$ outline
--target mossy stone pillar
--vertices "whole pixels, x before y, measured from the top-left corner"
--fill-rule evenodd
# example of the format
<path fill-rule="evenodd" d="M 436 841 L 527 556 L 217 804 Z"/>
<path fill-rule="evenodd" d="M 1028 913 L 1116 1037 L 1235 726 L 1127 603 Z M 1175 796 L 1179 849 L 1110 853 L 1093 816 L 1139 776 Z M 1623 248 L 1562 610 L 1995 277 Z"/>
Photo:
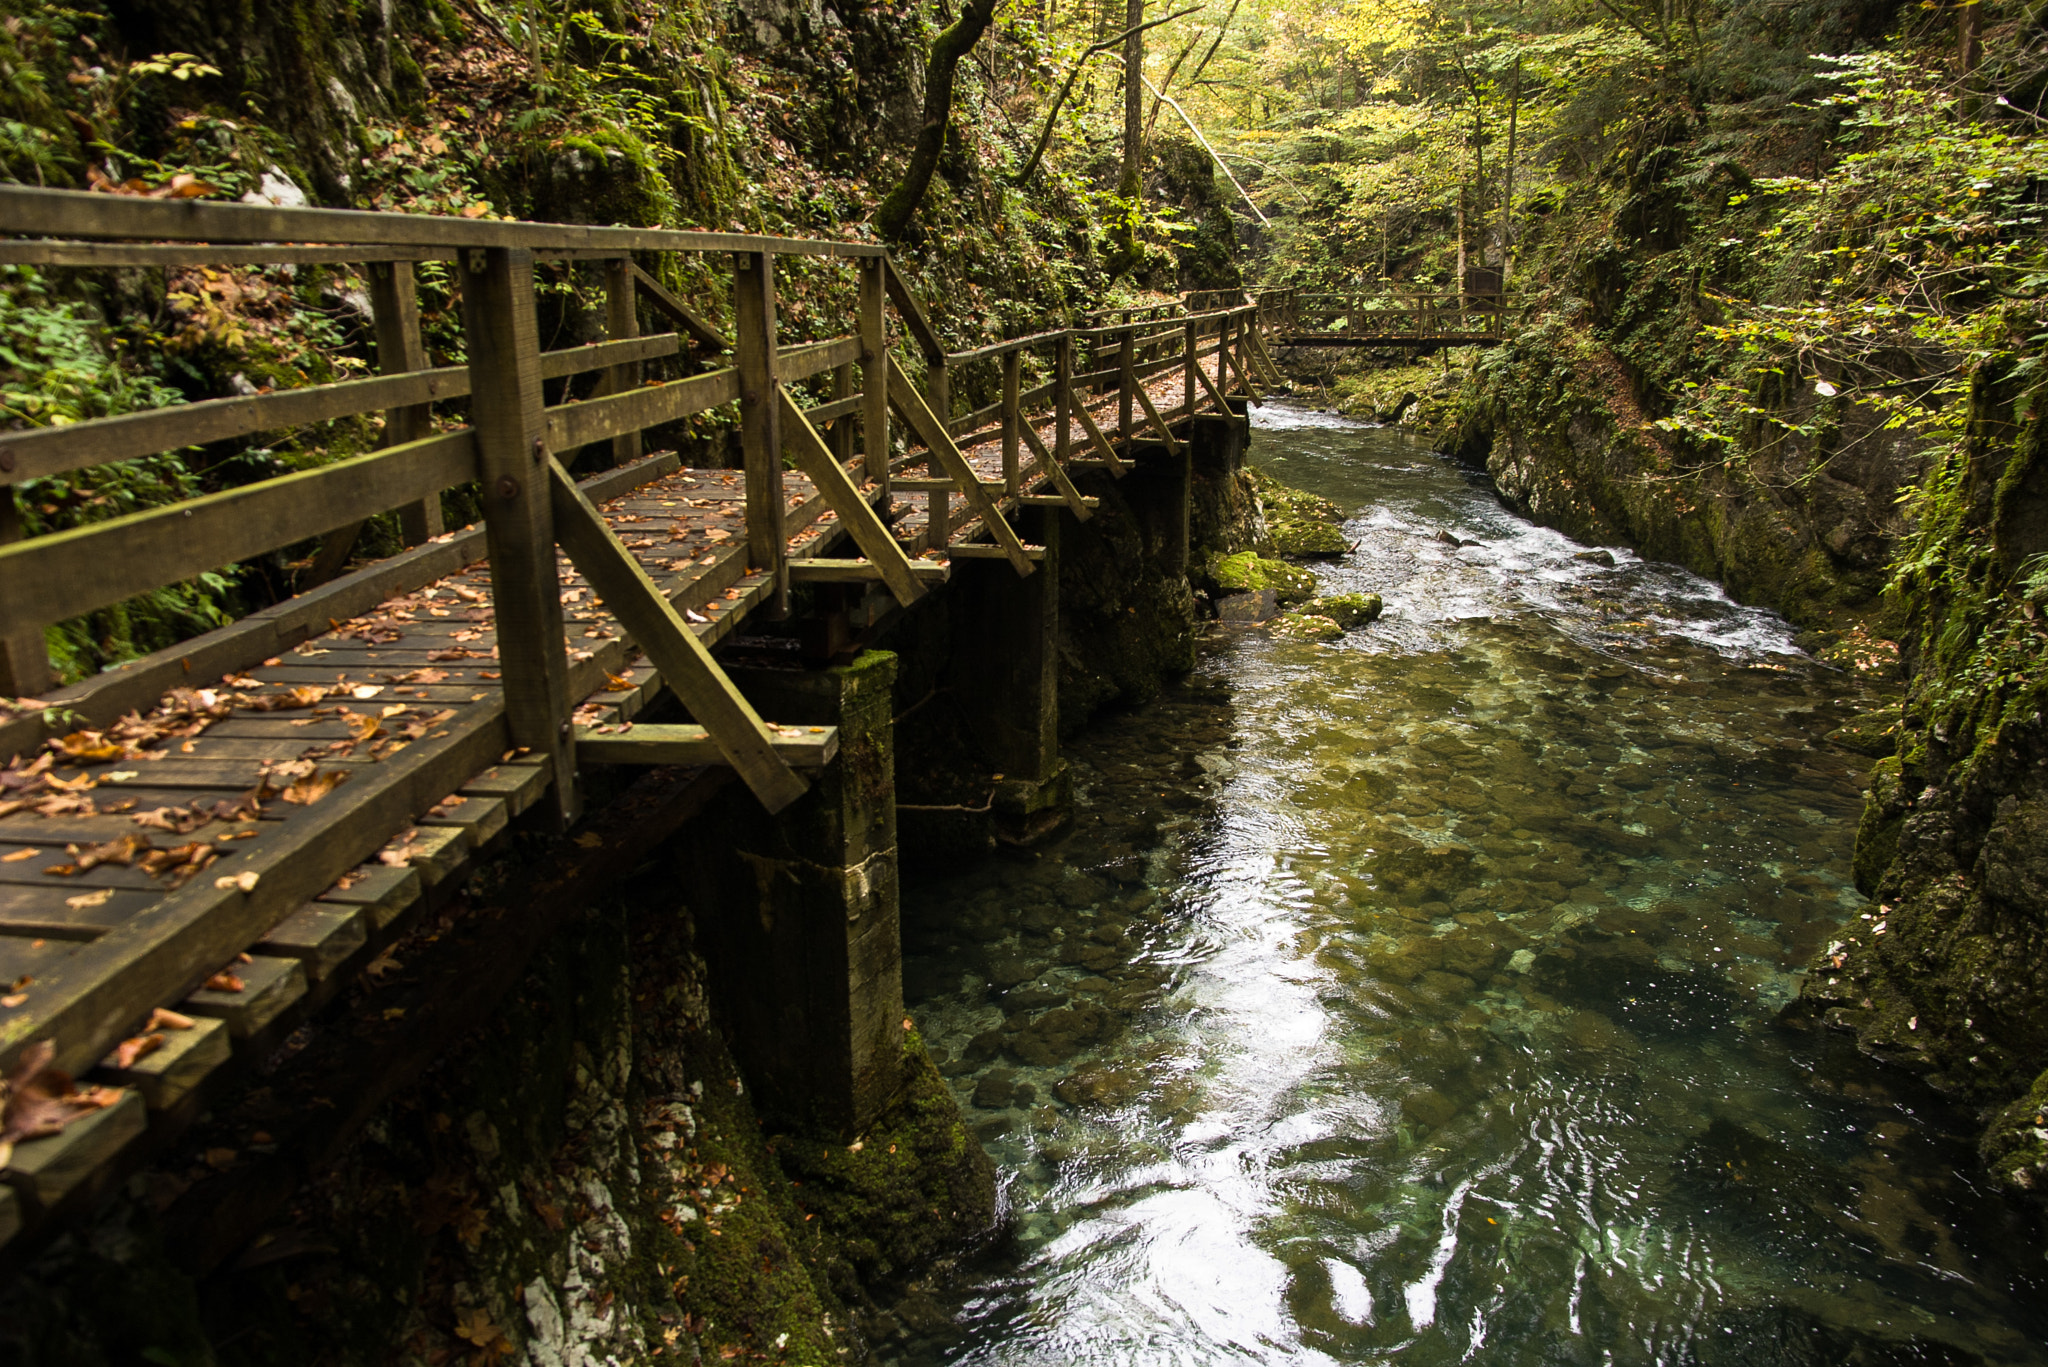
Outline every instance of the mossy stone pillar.
<path fill-rule="evenodd" d="M 1006 560 L 957 560 L 952 564 L 955 648 L 951 683 L 958 712 L 997 779 L 992 800 L 999 838 L 1011 843 L 1030 843 L 1064 823 L 1071 804 L 1066 766 L 1058 754 L 1058 654 L 1061 509 L 1041 507 L 1027 509 L 1018 521 L 1022 538 L 1046 548 L 1034 574 L 1021 578 Z"/>
<path fill-rule="evenodd" d="M 902 1087 L 903 1028 L 892 700 L 896 658 L 887 652 L 866 652 L 849 666 L 822 670 L 734 669 L 731 676 L 761 714 L 776 723 L 837 726 L 840 750 L 832 762 L 814 774 L 811 791 L 773 817 L 737 788 L 724 810 L 699 823 L 696 859 L 713 894 L 694 908 L 714 994 L 732 1035 L 732 1048 L 756 1090 L 756 1107 L 771 1123 L 813 1134 L 855 1135 L 886 1109 Z"/>

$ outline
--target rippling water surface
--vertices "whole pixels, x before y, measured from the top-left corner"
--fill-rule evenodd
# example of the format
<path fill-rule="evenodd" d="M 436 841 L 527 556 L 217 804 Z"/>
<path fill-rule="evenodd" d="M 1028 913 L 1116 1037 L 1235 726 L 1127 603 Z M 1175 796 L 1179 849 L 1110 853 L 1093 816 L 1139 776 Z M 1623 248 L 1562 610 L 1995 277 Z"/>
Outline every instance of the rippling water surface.
<path fill-rule="evenodd" d="M 1839 1043 L 1773 1025 L 1810 953 L 1866 909 L 1846 877 L 1866 761 L 1822 740 L 1866 700 L 1796 651 L 1786 625 L 1682 571 L 1616 552 L 1613 568 L 1573 559 L 1585 548 L 1503 512 L 1483 483 L 1406 436 L 1271 407 L 1255 420 L 1254 461 L 1353 510 L 1351 557 L 1317 569 L 1328 589 L 1382 592 L 1387 616 L 1331 647 L 1242 635 L 1217 642 L 1186 686 L 1072 746 L 1083 812 L 1072 833 L 1034 859 L 1002 861 L 906 891 L 907 989 L 917 1018 L 1004 1175 L 1017 1236 L 948 1291 L 912 1299 L 890 1356 L 903 1363 L 2044 1363 L 2044 1250 L 1971 1183 L 1966 1127 L 1908 1079 L 1867 1066 Z"/>

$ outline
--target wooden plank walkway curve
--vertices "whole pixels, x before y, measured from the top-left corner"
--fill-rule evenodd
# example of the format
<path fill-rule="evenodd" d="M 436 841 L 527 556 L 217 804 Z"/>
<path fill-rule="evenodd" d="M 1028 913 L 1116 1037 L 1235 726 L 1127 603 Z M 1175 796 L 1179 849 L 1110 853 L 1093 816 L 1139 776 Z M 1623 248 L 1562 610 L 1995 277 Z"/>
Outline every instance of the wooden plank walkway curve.
<path fill-rule="evenodd" d="M 1263 341 L 1286 311 L 1281 297 L 1191 313 L 1163 308 L 951 353 L 887 255 L 862 244 L 203 204 L 0 187 L 0 258 L 82 269 L 219 262 L 369 263 L 379 305 L 380 377 L 0 436 L 0 509 L 13 510 L 8 482 L 369 411 L 385 413 L 386 447 L 364 457 L 56 535 L 25 539 L 0 516 L 0 696 L 0 793 L 0 1077 L 36 1057 L 113 1089 L 61 1135 L 22 1144 L 0 1190 L 0 1241 L 83 1200 L 145 1130 L 159 1138 L 191 1117 L 186 1101 L 232 1061 L 268 1048 L 416 915 L 459 886 L 465 868 L 523 814 L 570 824 L 580 813 L 579 765 L 729 763 L 771 812 L 801 792 L 837 743 L 829 728 L 780 726 L 755 714 L 711 653 L 752 618 L 780 616 L 792 582 L 867 584 L 906 607 L 945 579 L 950 558 L 998 555 L 1029 575 L 1037 562 L 1008 521 L 1024 505 L 1093 514 L 1070 471 L 1124 472 L 1145 445 L 1177 451 L 1194 414 L 1225 411 L 1280 381 Z M 225 628 L 63 689 L 51 685 L 40 642 L 46 624 L 316 535 L 326 540 L 310 590 Z M 775 259 L 786 254 L 841 260 L 857 274 L 847 336 L 786 347 L 776 338 Z M 534 338 L 534 261 L 595 261 L 605 266 L 607 341 L 545 353 Z M 425 259 L 453 260 L 461 277 L 467 364 L 424 370 L 410 272 Z M 736 337 L 729 340 L 644 268 L 661 251 L 731 256 Z M 742 468 L 686 469 L 673 454 L 638 455 L 647 428 L 719 408 L 738 409 Z M 397 510 L 412 549 L 340 575 L 364 519 Z M 951 379 L 982 364 L 1001 368 L 998 402 L 955 415 Z M 440 490 L 473 482 L 486 517 L 478 527 L 440 531 Z M 556 458 L 581 447 L 625 459 L 577 482 Z M 686 703 L 691 724 L 634 723 L 664 693 Z M 596 393 L 545 404 L 543 382 L 596 374 Z M 893 353 L 891 307 L 923 382 Z M 832 398 L 806 405 L 811 377 L 830 377 Z M 432 405 L 467 399 L 470 425 Z M 677 330 L 641 335 L 642 312 Z M 690 372 L 647 380 L 650 363 Z"/>

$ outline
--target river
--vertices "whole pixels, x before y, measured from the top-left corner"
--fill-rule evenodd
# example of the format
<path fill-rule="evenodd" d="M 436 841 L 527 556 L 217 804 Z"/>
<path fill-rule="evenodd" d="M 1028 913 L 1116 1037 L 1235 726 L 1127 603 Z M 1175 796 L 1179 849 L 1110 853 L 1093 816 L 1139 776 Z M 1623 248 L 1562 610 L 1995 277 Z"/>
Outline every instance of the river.
<path fill-rule="evenodd" d="M 1394 431 L 1270 404 L 1256 416 L 1251 458 L 1276 477 L 1353 509 L 1351 556 L 1316 568 L 1327 590 L 1383 593 L 1386 616 L 1332 646 L 1222 635 L 1191 678 L 1154 704 L 1103 722 L 1070 748 L 1080 802 L 1075 828 L 1050 848 L 905 888 L 906 990 L 914 1016 L 1002 1173 L 1015 1234 L 944 1287 L 920 1295 L 882 1359 L 902 1364 L 1543 1363 L 2048 1363 L 2048 1264 L 2027 1226 L 1974 1184 L 1968 1125 L 1908 1076 L 1864 1063 L 1843 1041 L 1774 1024 L 1812 953 L 1872 909 L 1847 878 L 1866 760 L 1822 740 L 1868 702 L 1856 683 L 1802 656 L 1787 625 L 1683 571 L 1615 551 L 1613 567 L 1573 558 L 1587 549 L 1504 511 L 1482 478 Z"/>

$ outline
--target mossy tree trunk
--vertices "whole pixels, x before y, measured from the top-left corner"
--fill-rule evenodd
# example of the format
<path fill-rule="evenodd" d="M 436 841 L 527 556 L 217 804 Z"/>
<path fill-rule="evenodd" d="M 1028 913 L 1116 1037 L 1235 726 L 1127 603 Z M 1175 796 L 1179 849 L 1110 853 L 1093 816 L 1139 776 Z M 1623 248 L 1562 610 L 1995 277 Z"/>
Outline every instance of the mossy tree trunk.
<path fill-rule="evenodd" d="M 873 221 L 878 232 L 887 240 L 900 240 L 923 198 L 943 150 L 951 113 L 956 68 L 992 21 L 996 0 L 967 0 L 957 19 L 934 39 L 927 69 L 923 119 L 907 168 L 876 211 Z"/>

